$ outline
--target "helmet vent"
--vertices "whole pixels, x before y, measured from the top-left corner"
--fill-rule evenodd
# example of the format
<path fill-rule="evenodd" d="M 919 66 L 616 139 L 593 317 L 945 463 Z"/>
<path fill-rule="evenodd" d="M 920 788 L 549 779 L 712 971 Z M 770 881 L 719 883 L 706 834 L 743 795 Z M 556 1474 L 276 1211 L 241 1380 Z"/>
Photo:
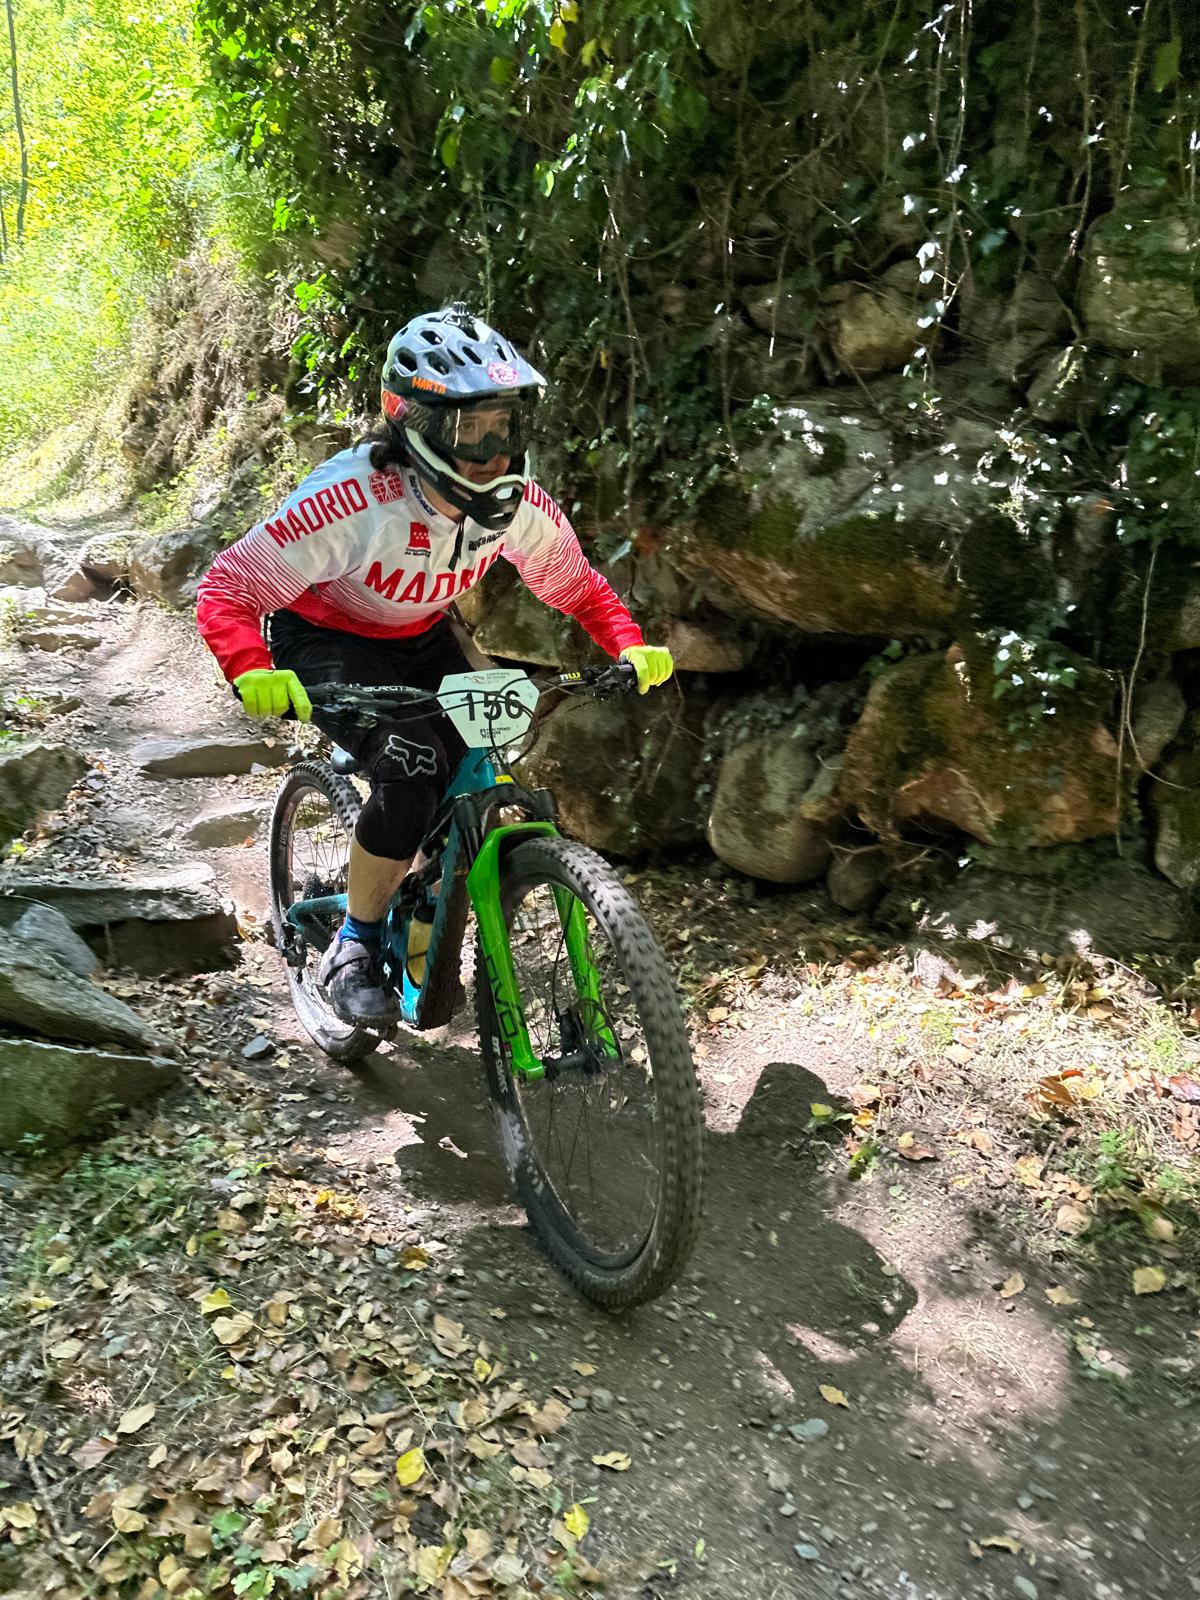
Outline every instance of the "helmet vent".
<path fill-rule="evenodd" d="M 428 364 L 432 369 L 447 376 L 451 371 L 450 364 L 443 355 L 437 353 L 431 355 L 427 358 Z"/>
<path fill-rule="evenodd" d="M 421 336 L 427 343 L 437 346 L 443 343 L 441 335 L 434 330 L 426 328 L 421 330 Z"/>
<path fill-rule="evenodd" d="M 470 344 L 463 345 L 463 353 L 472 361 L 477 365 L 483 365 L 483 360 L 475 346 Z"/>
<path fill-rule="evenodd" d="M 396 361 L 397 365 L 407 372 L 416 372 L 418 363 L 414 355 L 409 350 L 402 350 L 397 354 Z"/>

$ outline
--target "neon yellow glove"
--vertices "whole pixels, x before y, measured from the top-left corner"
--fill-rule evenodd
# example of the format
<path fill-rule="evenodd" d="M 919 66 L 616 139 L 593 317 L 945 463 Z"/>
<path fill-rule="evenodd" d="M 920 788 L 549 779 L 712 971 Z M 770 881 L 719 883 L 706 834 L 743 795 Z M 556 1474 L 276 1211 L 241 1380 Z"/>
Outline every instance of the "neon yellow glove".
<path fill-rule="evenodd" d="M 619 660 L 631 662 L 635 667 L 637 672 L 639 694 L 646 694 L 649 689 L 665 682 L 673 675 L 674 665 L 670 651 L 665 647 L 641 645 L 622 650 Z"/>
<path fill-rule="evenodd" d="M 291 706 L 300 721 L 307 722 L 311 717 L 311 704 L 303 686 L 294 672 L 274 669 L 254 669 L 232 680 L 247 713 L 254 717 L 280 716 Z"/>

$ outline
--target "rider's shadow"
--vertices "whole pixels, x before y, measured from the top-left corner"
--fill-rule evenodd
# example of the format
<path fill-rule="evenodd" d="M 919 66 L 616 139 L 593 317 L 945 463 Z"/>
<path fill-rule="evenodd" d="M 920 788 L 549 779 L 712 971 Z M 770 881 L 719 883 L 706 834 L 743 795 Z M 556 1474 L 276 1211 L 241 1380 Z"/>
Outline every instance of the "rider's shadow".
<path fill-rule="evenodd" d="M 799 1382 L 814 1360 L 844 1362 L 877 1343 L 901 1322 L 916 1302 L 916 1292 L 861 1233 L 836 1219 L 837 1204 L 855 1193 L 842 1179 L 844 1157 L 809 1127 L 812 1103 L 837 1101 L 820 1077 L 794 1062 L 778 1061 L 764 1066 L 734 1132 L 706 1134 L 704 1220 L 693 1264 L 704 1276 L 704 1293 L 721 1304 L 719 1320 L 725 1334 L 756 1343 L 766 1386 L 783 1392 Z M 393 1160 L 425 1199 L 459 1211 L 472 1224 L 463 1248 L 484 1258 L 494 1250 L 497 1225 L 511 1238 L 513 1223 L 519 1221 L 493 1129 L 476 1050 L 434 1041 L 415 1044 L 406 1038 L 397 1050 L 374 1058 L 356 1070 L 361 1109 L 389 1129 L 378 1157 Z M 543 1265 L 535 1243 L 523 1229 L 531 1267 Z M 558 1282 L 550 1267 L 544 1267 L 550 1287 Z"/>

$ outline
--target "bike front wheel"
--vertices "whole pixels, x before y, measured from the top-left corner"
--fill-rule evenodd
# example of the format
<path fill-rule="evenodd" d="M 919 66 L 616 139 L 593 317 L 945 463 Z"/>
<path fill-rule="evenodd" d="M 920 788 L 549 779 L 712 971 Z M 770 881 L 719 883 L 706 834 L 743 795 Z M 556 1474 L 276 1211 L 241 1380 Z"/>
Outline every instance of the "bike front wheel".
<path fill-rule="evenodd" d="M 666 962 L 639 908 L 607 863 L 584 845 L 544 835 L 513 846 L 501 868 L 500 895 L 531 1045 L 547 1071 L 539 1080 L 512 1072 L 501 1044 L 483 955 L 476 965 L 480 1039 L 488 1085 L 510 1174 L 535 1233 L 554 1262 L 586 1297 L 609 1309 L 622 1309 L 656 1297 L 679 1275 L 693 1248 L 699 1222 L 703 1114 L 684 1020 Z"/>

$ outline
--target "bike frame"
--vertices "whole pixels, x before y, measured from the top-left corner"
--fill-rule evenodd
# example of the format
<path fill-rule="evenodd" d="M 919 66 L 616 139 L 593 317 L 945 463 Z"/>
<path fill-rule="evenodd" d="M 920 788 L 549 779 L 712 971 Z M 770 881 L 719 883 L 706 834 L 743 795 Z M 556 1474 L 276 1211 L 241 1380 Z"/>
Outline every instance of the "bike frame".
<path fill-rule="evenodd" d="M 385 921 L 384 954 L 393 973 L 403 1021 L 417 1030 L 440 1025 L 447 1017 L 433 1014 L 426 1003 L 441 963 L 458 960 L 462 942 L 446 935 L 455 893 L 465 888 L 474 909 L 498 1033 L 498 1045 L 514 1074 L 530 1081 L 545 1076 L 545 1067 L 531 1044 L 500 898 L 500 868 L 505 853 L 516 840 L 558 833 L 550 793 L 522 789 L 491 752 L 474 748 L 465 754 L 447 789 L 433 825 L 420 847 L 427 863 L 405 878 L 391 901 Z M 554 890 L 567 954 L 579 999 L 593 1002 L 599 1014 L 594 1028 L 606 1055 L 619 1059 L 619 1045 L 599 1010 L 600 987 L 580 903 L 565 890 Z M 406 970 L 409 927 L 420 898 L 439 884 L 422 985 L 414 986 Z M 339 894 L 297 901 L 288 908 L 286 919 L 303 936 L 306 919 L 345 915 L 347 896 Z M 497 805 L 520 805 L 531 815 L 527 821 L 488 828 L 488 813 Z"/>

